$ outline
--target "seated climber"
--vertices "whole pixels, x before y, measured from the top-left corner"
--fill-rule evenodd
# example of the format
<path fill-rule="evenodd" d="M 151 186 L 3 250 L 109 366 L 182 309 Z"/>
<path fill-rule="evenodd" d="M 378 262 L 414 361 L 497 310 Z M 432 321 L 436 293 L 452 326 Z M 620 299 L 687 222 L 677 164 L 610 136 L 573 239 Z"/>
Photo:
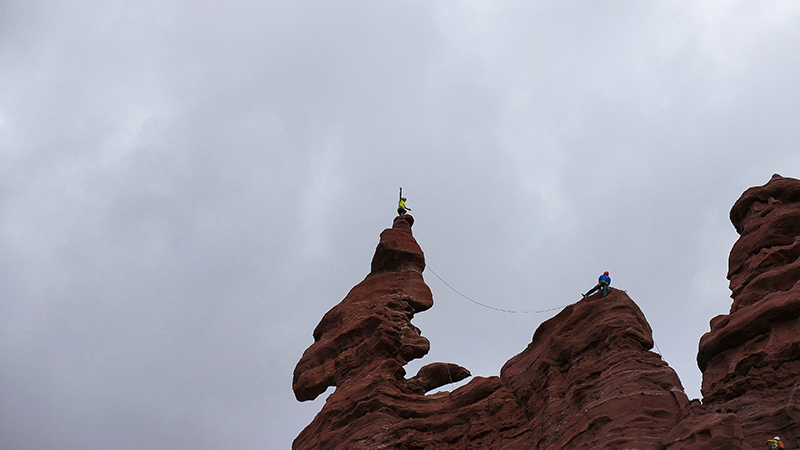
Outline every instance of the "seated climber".
<path fill-rule="evenodd" d="M 400 187 L 400 196 L 398 205 L 399 205 L 397 210 L 399 215 L 401 216 L 405 214 L 406 212 L 411 210 L 410 208 L 406 207 L 405 203 L 406 199 L 402 195 L 402 187 Z"/>
<path fill-rule="evenodd" d="M 783 444 L 778 436 L 777 436 L 772 439 L 768 440 L 767 441 L 768 449 L 783 449 L 785 448 Z"/>
<path fill-rule="evenodd" d="M 590 290 L 586 293 L 581 296 L 586 297 L 599 290 L 602 289 L 603 294 L 602 297 L 606 297 L 608 294 L 609 288 L 611 281 L 608 271 L 606 271 L 598 278 L 598 284 L 596 285 Z"/>

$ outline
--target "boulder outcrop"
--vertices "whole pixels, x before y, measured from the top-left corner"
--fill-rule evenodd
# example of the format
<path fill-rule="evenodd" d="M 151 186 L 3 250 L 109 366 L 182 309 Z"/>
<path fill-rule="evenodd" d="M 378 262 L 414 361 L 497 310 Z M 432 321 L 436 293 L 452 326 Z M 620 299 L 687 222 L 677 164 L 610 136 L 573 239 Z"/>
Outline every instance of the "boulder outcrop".
<path fill-rule="evenodd" d="M 735 414 L 742 426 L 746 441 L 756 448 L 764 446 L 764 440 L 778 433 L 788 448 L 800 448 L 800 180 L 774 175 L 766 185 L 748 189 L 733 206 L 729 217 L 740 236 L 730 253 L 728 274 L 733 301 L 730 313 L 710 320 L 710 331 L 701 338 L 697 360 L 703 375 L 702 391 L 704 404 L 712 411 Z"/>

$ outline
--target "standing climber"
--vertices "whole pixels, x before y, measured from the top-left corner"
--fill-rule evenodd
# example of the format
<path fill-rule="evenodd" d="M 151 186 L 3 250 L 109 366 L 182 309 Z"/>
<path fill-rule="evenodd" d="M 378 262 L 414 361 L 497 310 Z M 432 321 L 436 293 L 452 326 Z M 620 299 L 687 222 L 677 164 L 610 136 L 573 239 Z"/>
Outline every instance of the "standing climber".
<path fill-rule="evenodd" d="M 602 289 L 603 294 L 602 297 L 606 297 L 608 294 L 608 292 L 611 281 L 608 271 L 605 271 L 599 278 L 597 284 L 590 290 L 585 294 L 582 294 L 584 298 L 590 295 L 598 290 Z"/>
<path fill-rule="evenodd" d="M 768 440 L 767 441 L 768 448 L 772 450 L 775 449 L 783 449 L 785 448 L 783 444 L 778 436 L 777 436 L 772 439 Z"/>
<path fill-rule="evenodd" d="M 398 215 L 402 216 L 403 215 L 408 211 L 412 210 L 406 206 L 405 204 L 406 198 L 403 197 L 402 191 L 402 187 L 400 187 L 399 201 L 398 206 Z"/>

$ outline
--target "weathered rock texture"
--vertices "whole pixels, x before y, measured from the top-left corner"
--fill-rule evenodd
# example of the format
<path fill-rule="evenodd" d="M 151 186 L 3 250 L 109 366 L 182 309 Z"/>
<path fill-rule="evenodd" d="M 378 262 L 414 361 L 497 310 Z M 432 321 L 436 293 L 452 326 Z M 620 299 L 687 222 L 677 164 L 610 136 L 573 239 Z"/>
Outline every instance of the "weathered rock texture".
<path fill-rule="evenodd" d="M 800 180 L 774 175 L 766 185 L 748 189 L 731 209 L 730 218 L 740 236 L 730 254 L 728 275 L 733 301 L 730 314 L 712 318 L 710 331 L 701 338 L 697 360 L 703 376 L 702 392 L 704 404 L 712 411 L 735 414 L 743 429 L 746 441 L 755 448 L 764 447 L 764 440 L 778 433 L 788 448 L 800 448 Z"/>
<path fill-rule="evenodd" d="M 412 235 L 412 216 L 396 217 L 392 228 L 382 232 L 369 275 L 326 315 L 314 331 L 315 342 L 305 353 L 295 369 L 293 388 L 298 400 L 314 399 L 332 385 L 336 388 L 317 417 L 295 440 L 293 449 L 528 449 L 597 448 L 686 450 L 763 448 L 766 439 L 779 434 L 788 448 L 800 448 L 800 202 L 800 180 L 775 176 L 764 186 L 748 189 L 731 209 L 731 221 L 741 236 L 731 251 L 728 272 L 733 301 L 730 313 L 712 319 L 710 332 L 701 338 L 697 360 L 703 375 L 703 403 L 688 399 L 674 371 L 652 349 L 652 334 L 644 315 L 624 291 L 613 289 L 605 299 L 599 293 L 567 307 L 539 327 L 527 348 L 505 364 L 499 377 L 477 378 L 452 392 L 425 393 L 471 376 L 468 370 L 452 363 L 435 363 L 423 366 L 415 377 L 406 378 L 404 364 L 429 352 L 429 343 L 411 323 L 413 316 L 433 306 L 432 294 L 422 278 L 425 256 Z"/>
<path fill-rule="evenodd" d="M 412 216 L 405 215 L 395 219 L 393 227 L 383 232 L 374 256 L 370 274 L 349 292 L 344 300 L 325 315 L 314 332 L 315 343 L 307 349 L 295 370 L 293 388 L 298 400 L 314 399 L 330 385 L 337 389 L 329 396 L 323 409 L 314 420 L 295 440 L 293 449 L 447 448 L 460 442 L 472 442 L 479 446 L 484 442 L 501 442 L 525 420 L 513 396 L 507 391 L 497 391 L 501 384 L 498 378 L 477 379 L 455 393 L 424 395 L 428 391 L 470 376 L 467 370 L 454 364 L 434 363 L 421 368 L 418 375 L 407 380 L 403 366 L 410 360 L 421 357 L 429 351 L 429 343 L 410 322 L 415 313 L 428 309 L 433 305 L 431 292 L 423 280 L 424 254 L 411 234 Z M 445 438 L 450 442 L 439 447 Z"/>
<path fill-rule="evenodd" d="M 369 275 L 348 294 L 345 299 L 326 314 L 314 332 L 315 343 L 307 349 L 294 371 L 293 388 L 298 400 L 314 399 L 332 385 L 336 388 L 312 423 L 294 440 L 293 449 L 522 449 L 603 448 L 626 449 L 740 449 L 751 450 L 738 417 L 722 408 L 712 411 L 686 396 L 675 372 L 652 351 L 652 333 L 643 313 L 624 291 L 613 289 L 606 299 L 597 294 L 569 306 L 537 328 L 529 347 L 506 363 L 499 377 L 477 377 L 453 392 L 424 393 L 470 376 L 467 370 L 450 362 L 425 365 L 416 376 L 407 379 L 403 365 L 426 354 L 430 344 L 410 322 L 414 315 L 433 306 L 431 291 L 423 281 L 424 255 L 411 233 L 413 218 L 407 215 L 396 218 L 392 228 L 382 232 Z"/>
<path fill-rule="evenodd" d="M 623 291 L 612 289 L 608 297 L 600 298 L 598 294 L 568 307 L 539 327 L 527 349 L 507 362 L 501 372 L 501 378 L 525 410 L 529 432 L 516 448 L 547 449 L 579 448 L 584 449 L 598 448 L 629 449 L 741 448 L 742 432 L 733 419 L 710 414 L 697 402 L 689 402 L 675 372 L 656 354 L 649 351 L 653 346 L 651 329 L 639 308 Z"/>

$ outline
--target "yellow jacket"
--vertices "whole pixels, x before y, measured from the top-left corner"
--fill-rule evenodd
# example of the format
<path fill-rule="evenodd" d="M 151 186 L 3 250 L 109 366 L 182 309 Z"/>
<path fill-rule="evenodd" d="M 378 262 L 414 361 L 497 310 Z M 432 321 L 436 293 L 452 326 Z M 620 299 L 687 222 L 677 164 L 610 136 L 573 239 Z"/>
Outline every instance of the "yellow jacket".
<path fill-rule="evenodd" d="M 767 440 L 768 448 L 771 449 L 783 449 L 785 448 L 780 440 L 770 439 L 771 440 Z"/>

